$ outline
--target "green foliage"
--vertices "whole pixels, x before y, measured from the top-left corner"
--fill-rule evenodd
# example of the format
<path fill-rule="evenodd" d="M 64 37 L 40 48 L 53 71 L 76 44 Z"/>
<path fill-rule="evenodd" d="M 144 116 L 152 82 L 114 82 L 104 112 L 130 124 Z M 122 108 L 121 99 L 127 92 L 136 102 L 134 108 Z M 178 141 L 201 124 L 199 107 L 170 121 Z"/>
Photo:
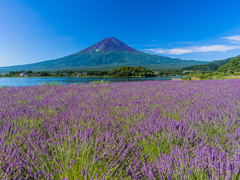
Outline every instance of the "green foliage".
<path fill-rule="evenodd" d="M 197 73 L 191 73 L 183 77 L 182 80 L 188 80 L 186 81 L 197 80 L 203 80 L 220 79 L 240 79 L 240 72 L 238 73 L 234 72 L 230 70 L 229 69 L 228 73 L 219 72 L 209 73 L 204 74 L 200 73 L 200 71 L 195 72 Z"/>
<path fill-rule="evenodd" d="M 210 76 L 214 75 L 211 73 L 207 74 L 203 74 L 199 72 L 201 71 L 197 71 L 196 73 L 191 73 L 186 76 L 183 77 L 182 80 L 189 80 L 187 81 L 192 80 L 207 80 L 211 79 Z"/>
<path fill-rule="evenodd" d="M 220 67 L 217 71 L 217 72 L 230 73 L 232 74 L 236 72 L 240 72 L 240 56 L 239 56 L 235 58 L 230 61 L 226 64 Z"/>
<path fill-rule="evenodd" d="M 43 71 L 39 73 L 41 74 L 39 75 L 44 76 L 50 76 L 50 73 L 45 71 Z"/>
<path fill-rule="evenodd" d="M 11 77 L 18 77 L 21 72 L 24 72 L 22 71 L 9 71 L 8 76 Z"/>
<path fill-rule="evenodd" d="M 218 68 L 224 65 L 233 59 L 234 58 L 227 58 L 229 59 L 214 61 L 210 63 L 202 65 L 198 65 L 186 67 L 181 69 L 183 71 L 187 70 L 198 71 L 198 70 L 202 72 L 202 73 L 205 72 L 213 72 L 218 70 Z"/>
<path fill-rule="evenodd" d="M 88 71 L 87 74 L 87 76 L 103 76 L 108 74 L 110 72 L 108 71 Z"/>
<path fill-rule="evenodd" d="M 4 89 L 9 88 L 9 86 L 0 86 L 0 89 Z"/>
<path fill-rule="evenodd" d="M 234 71 L 232 70 L 228 70 L 228 72 L 226 73 L 230 74 L 234 74 Z"/>
<path fill-rule="evenodd" d="M 43 82 L 43 83 L 39 85 L 48 86 L 59 86 L 63 84 L 60 83 L 55 82 L 57 81 L 53 82 L 53 80 L 50 84 L 47 80 L 47 82 Z"/>
<path fill-rule="evenodd" d="M 111 83 L 108 81 L 100 80 L 102 81 L 93 81 L 89 83 L 95 83 L 99 84 L 104 83 Z"/>
<path fill-rule="evenodd" d="M 121 77 L 127 77 L 138 76 L 149 77 L 153 77 L 156 75 L 149 69 L 147 69 L 143 67 L 139 66 L 140 67 L 127 66 L 123 66 L 121 67 L 120 67 L 109 72 L 108 75 L 108 76 Z"/>

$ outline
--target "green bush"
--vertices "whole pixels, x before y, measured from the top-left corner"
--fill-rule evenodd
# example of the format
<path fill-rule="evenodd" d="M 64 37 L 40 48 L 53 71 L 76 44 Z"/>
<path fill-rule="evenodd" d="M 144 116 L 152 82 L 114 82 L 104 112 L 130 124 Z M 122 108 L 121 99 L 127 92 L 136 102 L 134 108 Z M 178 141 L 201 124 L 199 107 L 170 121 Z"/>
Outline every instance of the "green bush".
<path fill-rule="evenodd" d="M 108 76 L 119 77 L 124 77 L 139 76 L 148 77 L 152 77 L 156 76 L 150 69 L 146 69 L 146 68 L 140 66 L 138 67 L 127 66 L 123 66 L 118 68 L 117 68 L 113 70 L 108 73 Z"/>
<path fill-rule="evenodd" d="M 9 88 L 9 86 L 0 86 L 0 89 Z"/>
<path fill-rule="evenodd" d="M 50 84 L 47 80 L 47 82 L 43 82 L 43 83 L 39 85 L 48 86 L 58 86 L 63 85 L 61 83 L 57 83 L 55 80 L 53 83 L 53 80 Z"/>
<path fill-rule="evenodd" d="M 226 73 L 230 74 L 234 74 L 234 71 L 232 70 L 228 70 L 228 72 Z"/>
<path fill-rule="evenodd" d="M 184 80 L 189 80 L 187 81 L 192 80 L 194 79 L 194 78 L 202 80 L 207 80 L 211 78 L 209 78 L 212 74 L 212 72 L 210 76 L 210 74 L 204 74 L 197 72 L 195 73 L 191 73 L 181 79 Z"/>
<path fill-rule="evenodd" d="M 103 80 L 99 81 L 93 81 L 89 83 L 99 83 L 97 84 L 104 83 L 109 83 L 109 81 L 106 81 Z"/>

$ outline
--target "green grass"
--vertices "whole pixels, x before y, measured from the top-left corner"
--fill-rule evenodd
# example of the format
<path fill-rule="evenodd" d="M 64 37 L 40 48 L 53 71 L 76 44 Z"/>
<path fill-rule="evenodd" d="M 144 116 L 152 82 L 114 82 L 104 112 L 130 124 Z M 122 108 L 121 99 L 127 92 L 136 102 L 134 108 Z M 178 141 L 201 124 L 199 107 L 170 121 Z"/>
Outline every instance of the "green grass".
<path fill-rule="evenodd" d="M 44 82 L 39 85 L 48 86 L 59 86 L 63 84 L 61 83 L 57 83 L 57 81 L 53 81 L 49 83 L 48 81 L 46 82 Z"/>
<path fill-rule="evenodd" d="M 0 86 L 0 89 L 9 88 L 9 86 L 5 86 L 7 85 L 4 86 Z"/>
<path fill-rule="evenodd" d="M 110 83 L 110 81 L 106 81 L 103 80 L 99 81 L 93 81 L 89 83 L 95 83 L 99 84 L 104 83 Z"/>

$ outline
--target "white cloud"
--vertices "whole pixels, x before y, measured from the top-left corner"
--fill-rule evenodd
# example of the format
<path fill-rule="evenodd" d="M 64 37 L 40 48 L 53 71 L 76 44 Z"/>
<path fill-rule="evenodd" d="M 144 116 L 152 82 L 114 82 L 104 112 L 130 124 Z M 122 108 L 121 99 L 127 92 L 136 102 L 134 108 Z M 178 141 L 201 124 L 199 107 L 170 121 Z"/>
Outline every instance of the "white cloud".
<path fill-rule="evenodd" d="M 222 38 L 227 39 L 233 42 L 240 42 L 240 35 L 233 35 L 235 36 L 224 37 Z"/>
<path fill-rule="evenodd" d="M 192 42 L 188 41 L 190 42 L 184 41 L 180 42 L 175 42 L 173 43 L 182 44 L 200 44 L 196 42 Z"/>
<path fill-rule="evenodd" d="M 211 45 L 209 46 L 190 46 L 182 48 L 166 49 L 157 48 L 155 49 L 144 49 L 151 51 L 155 53 L 166 54 L 171 54 L 178 55 L 190 53 L 207 52 L 225 52 L 231 50 L 237 49 L 240 48 L 240 46 L 236 46 L 222 45 Z"/>
<path fill-rule="evenodd" d="M 159 46 L 155 44 L 150 44 L 146 45 L 143 45 L 148 47 L 155 46 Z"/>
<path fill-rule="evenodd" d="M 139 45 L 127 45 L 131 47 L 137 46 Z"/>

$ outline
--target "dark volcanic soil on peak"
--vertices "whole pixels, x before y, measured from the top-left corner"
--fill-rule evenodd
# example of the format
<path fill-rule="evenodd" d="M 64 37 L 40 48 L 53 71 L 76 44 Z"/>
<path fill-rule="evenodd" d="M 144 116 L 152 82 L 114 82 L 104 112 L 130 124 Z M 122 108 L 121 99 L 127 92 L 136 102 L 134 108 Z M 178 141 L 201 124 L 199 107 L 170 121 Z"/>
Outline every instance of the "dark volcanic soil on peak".
<path fill-rule="evenodd" d="M 136 51 L 136 50 L 126 45 L 126 44 L 115 38 L 111 37 L 112 38 L 106 38 L 103 40 L 97 43 L 92 46 L 81 51 L 81 53 L 91 53 L 98 52 L 102 54 L 103 53 L 114 51 L 119 52 L 126 52 L 135 53 Z"/>

